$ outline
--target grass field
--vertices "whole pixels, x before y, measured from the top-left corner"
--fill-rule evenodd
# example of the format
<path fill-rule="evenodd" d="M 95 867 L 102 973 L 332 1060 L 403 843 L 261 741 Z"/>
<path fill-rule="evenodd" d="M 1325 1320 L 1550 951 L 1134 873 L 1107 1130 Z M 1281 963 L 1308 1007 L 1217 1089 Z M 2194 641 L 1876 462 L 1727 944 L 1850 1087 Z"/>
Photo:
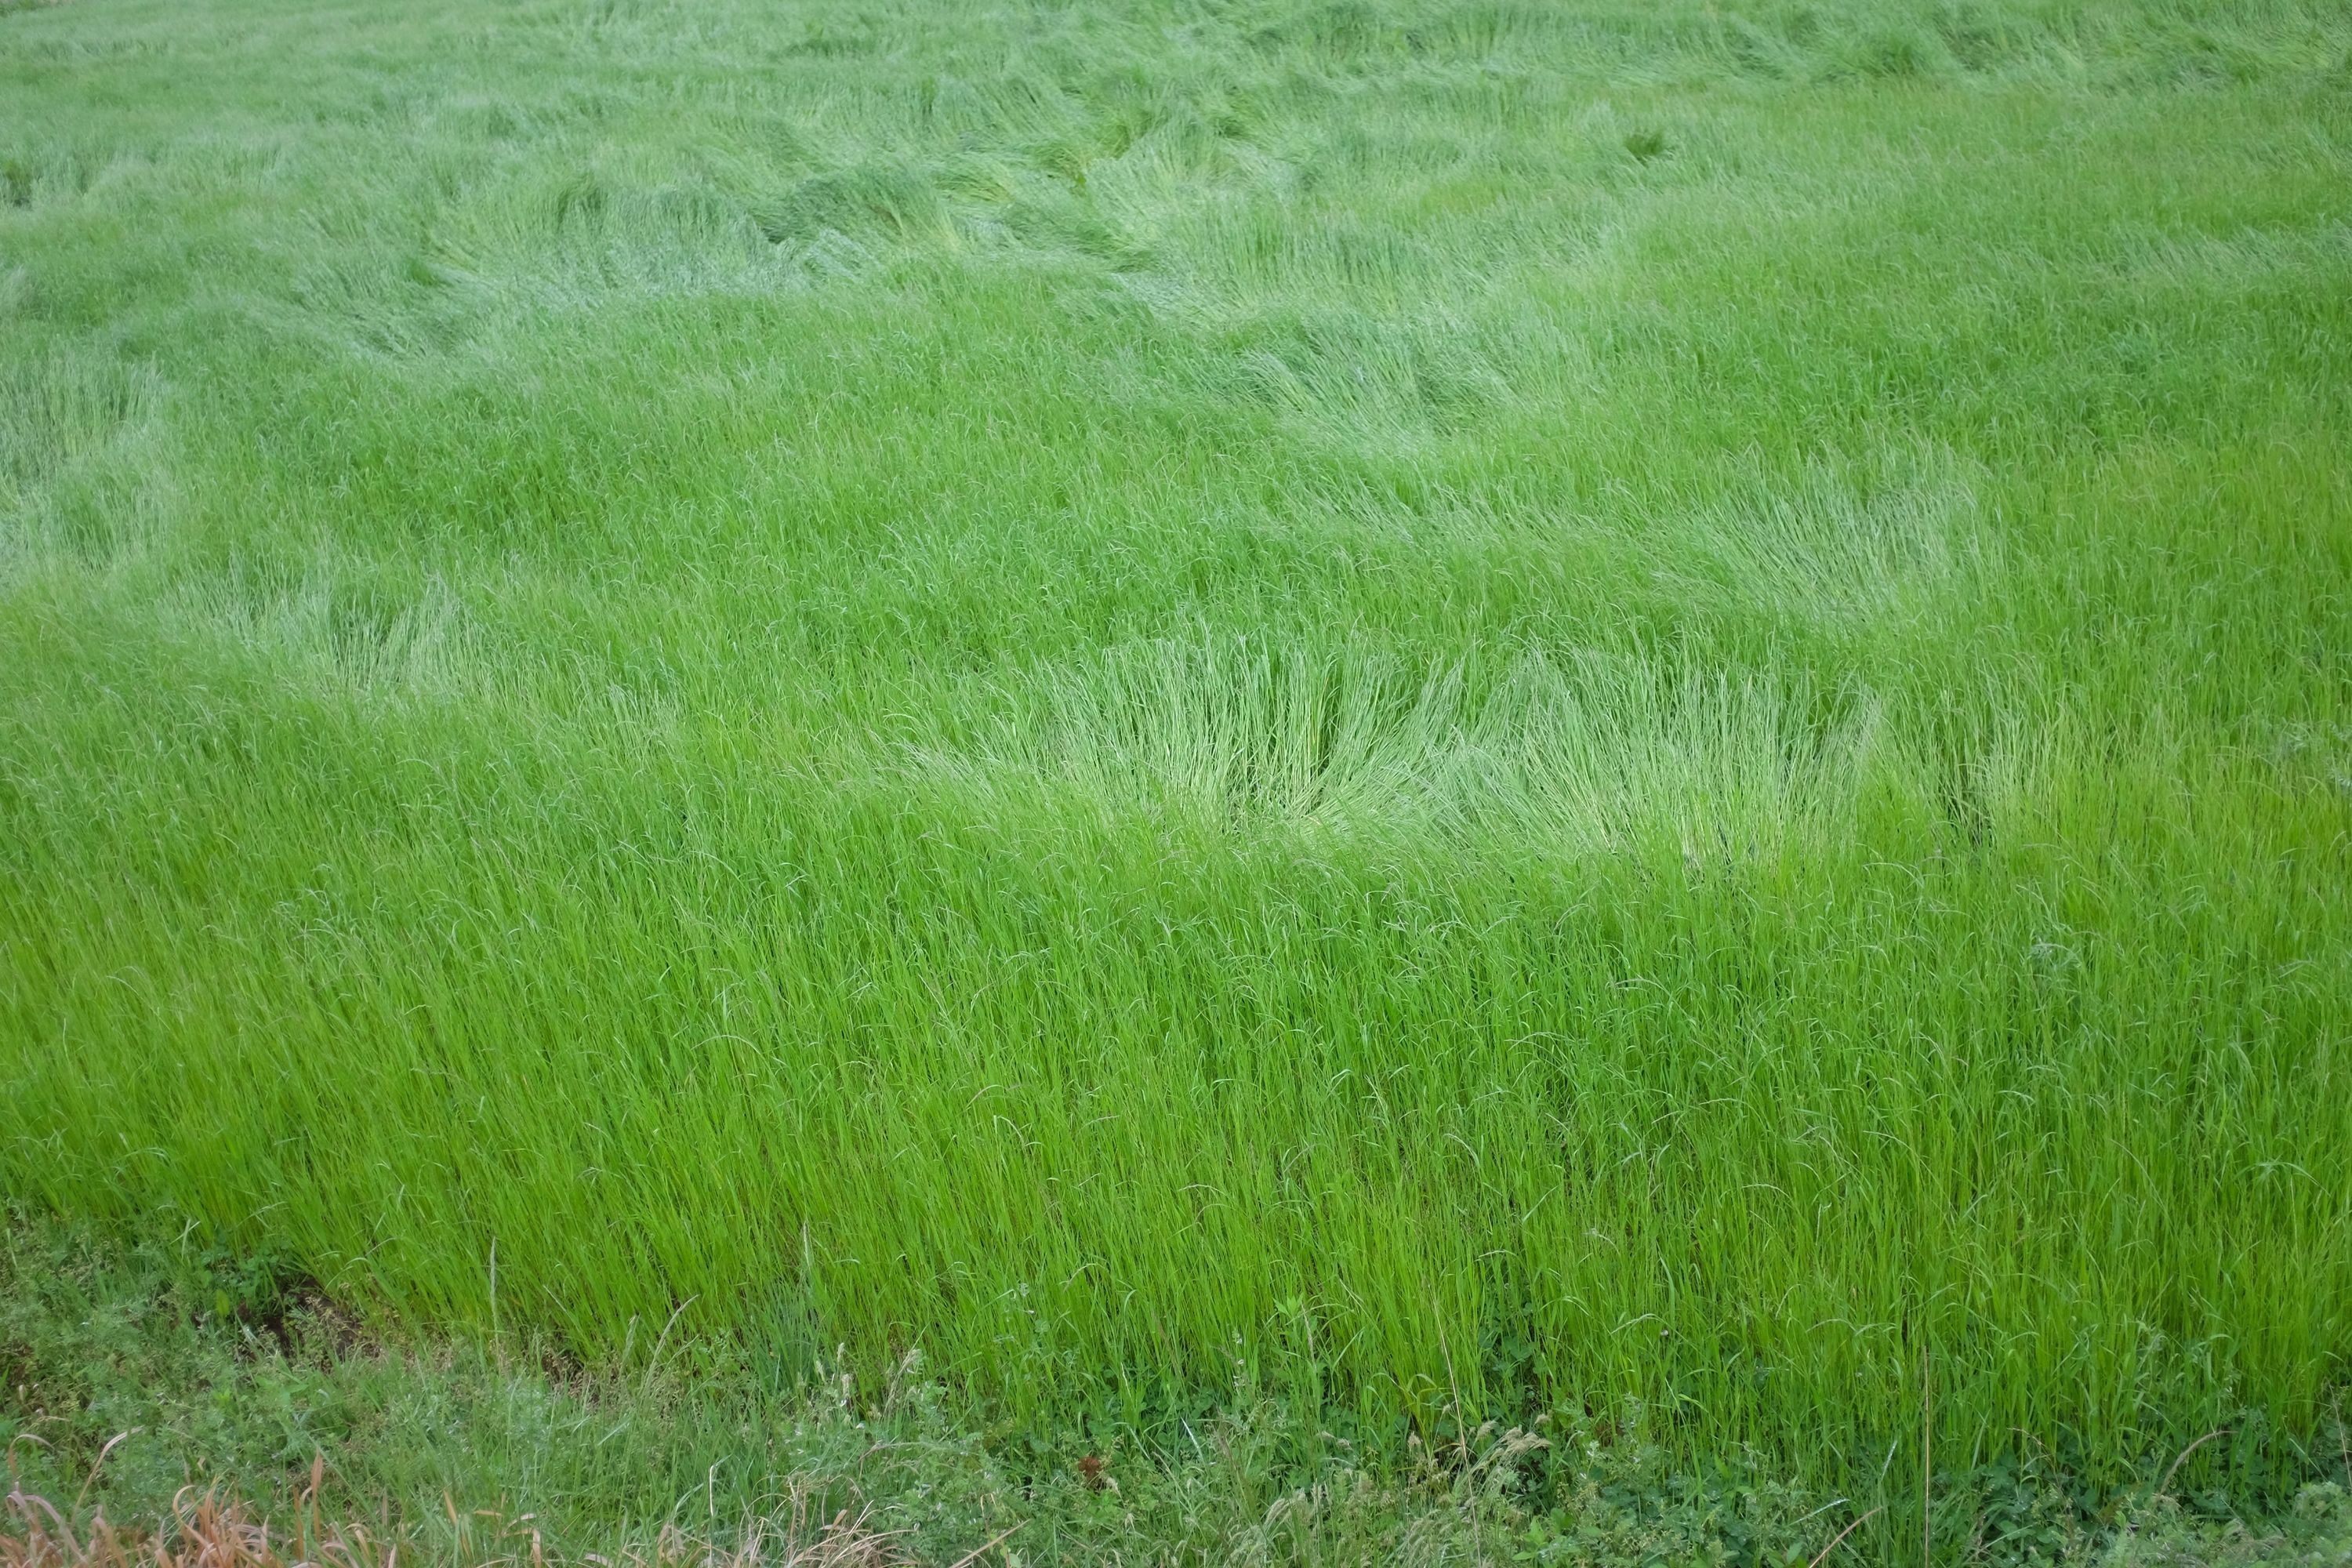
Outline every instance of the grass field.
<path fill-rule="evenodd" d="M 2046 1446 L 2107 1484 L 2223 1426 L 2187 1474 L 2265 1486 L 2304 1471 L 2352 1349 L 2352 16 L 2323 0 L 1225 3 L 66 0 L 0 12 L 0 1190 L 66 1212 L 276 1258 L 380 1325 L 553 1339 L 591 1367 L 642 1366 L 672 1328 L 790 1382 L 839 1346 L 870 1377 L 906 1354 L 996 1420 L 1168 1423 L 1247 1379 L 1359 1444 L 1553 1411 L 1645 1421 L 1694 1458 L 1746 1448 L 1807 1477 L 1917 1476 L 1922 1421 L 1956 1468 Z"/>

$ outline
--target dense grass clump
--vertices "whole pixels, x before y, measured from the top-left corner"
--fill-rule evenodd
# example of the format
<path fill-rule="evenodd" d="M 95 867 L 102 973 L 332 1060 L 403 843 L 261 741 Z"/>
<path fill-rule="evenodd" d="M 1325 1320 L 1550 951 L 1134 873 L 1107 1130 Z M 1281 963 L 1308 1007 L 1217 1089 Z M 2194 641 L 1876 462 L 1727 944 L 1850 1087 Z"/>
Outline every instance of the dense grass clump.
<path fill-rule="evenodd" d="M 16 1196 L 280 1257 L 377 1321 L 551 1334 L 592 1366 L 638 1364 L 674 1321 L 794 1378 L 835 1351 L 877 1372 L 908 1352 L 1007 1420 L 1165 1422 L 1245 1377 L 1362 1439 L 1637 1403 L 1687 1452 L 1760 1452 L 1824 1478 L 1914 1465 L 1928 1383 L 1936 1453 L 1980 1466 L 2039 1445 L 2108 1482 L 2220 1426 L 2188 1473 L 2286 1484 L 2352 1355 L 2352 18 L 2333 4 L 1151 4 L 1115 6 L 539 0 L 337 10 L 276 0 L 77 0 L 0 15 L 0 1173 Z"/>

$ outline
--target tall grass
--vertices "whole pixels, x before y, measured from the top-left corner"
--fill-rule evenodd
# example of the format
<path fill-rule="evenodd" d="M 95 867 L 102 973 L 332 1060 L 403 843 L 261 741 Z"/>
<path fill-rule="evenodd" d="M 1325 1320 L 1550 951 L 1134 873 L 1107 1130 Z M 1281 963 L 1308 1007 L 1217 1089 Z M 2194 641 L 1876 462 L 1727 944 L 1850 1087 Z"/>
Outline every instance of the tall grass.
<path fill-rule="evenodd" d="M 1360 1429 L 1640 1402 L 1696 1453 L 1745 1443 L 1827 1473 L 1908 1462 L 1930 1365 L 1937 1452 L 1958 1466 L 2052 1442 L 2105 1476 L 2226 1424 L 2195 1468 L 2291 1465 L 2352 1352 L 2351 741 L 2352 425 L 2352 25 L 2330 5 L 1244 6 L 412 5 L 389 13 L 78 0 L 0 19 L 0 1179 L 14 1194 L 284 1253 L 361 1310 L 447 1327 L 546 1329 L 600 1363 L 643 1359 L 677 1319 L 797 1367 L 839 1345 L 877 1368 L 908 1349 L 1014 1417 L 1180 1413 L 1245 1373 Z"/>

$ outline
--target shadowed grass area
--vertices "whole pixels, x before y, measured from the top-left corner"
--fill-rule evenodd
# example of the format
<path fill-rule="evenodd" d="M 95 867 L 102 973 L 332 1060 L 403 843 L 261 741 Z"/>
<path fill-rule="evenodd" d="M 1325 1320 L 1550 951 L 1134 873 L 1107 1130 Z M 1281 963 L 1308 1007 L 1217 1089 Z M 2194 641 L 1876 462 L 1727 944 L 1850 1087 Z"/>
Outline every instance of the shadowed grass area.
<path fill-rule="evenodd" d="M 1160 1432 L 1247 1375 L 1376 1448 L 1463 1420 L 1601 1419 L 1637 1398 L 1682 1455 L 1752 1449 L 1825 1486 L 1915 1465 L 1926 1365 L 1937 1453 L 1987 1466 L 2043 1443 L 2104 1486 L 2224 1425 L 2188 1462 L 2195 1484 L 2291 1490 L 2352 1349 L 2352 23 L 2326 5 L 1043 6 L 524 4 L 371 8 L 77 0 L 0 16 L 0 1172 L 18 1198 L 289 1258 L 370 1323 L 545 1334 L 597 1368 L 640 1365 L 666 1322 L 803 1370 L 836 1352 L 873 1376 L 915 1349 L 975 1407 L 1040 1427 L 1097 1411 Z"/>

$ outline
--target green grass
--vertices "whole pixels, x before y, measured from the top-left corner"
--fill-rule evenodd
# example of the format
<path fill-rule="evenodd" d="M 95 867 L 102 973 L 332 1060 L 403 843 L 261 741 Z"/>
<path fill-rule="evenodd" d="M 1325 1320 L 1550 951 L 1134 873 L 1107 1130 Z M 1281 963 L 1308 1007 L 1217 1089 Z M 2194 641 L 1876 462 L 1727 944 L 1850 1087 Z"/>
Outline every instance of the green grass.
<path fill-rule="evenodd" d="M 727 1342 L 670 1342 L 658 1366 L 600 1373 L 547 1366 L 518 1335 L 484 1344 L 375 1343 L 243 1259 L 186 1241 L 119 1245 L 84 1226 L 9 1213 L 0 1215 L 0 1421 L 11 1470 L 0 1553 L 47 1520 L 30 1498 L 49 1499 L 88 1541 L 99 1518 L 136 1531 L 185 1512 L 193 1497 L 236 1498 L 290 1536 L 307 1521 L 359 1524 L 379 1544 L 359 1559 L 496 1568 L 538 1552 L 556 1563 L 685 1568 L 957 1563 L 977 1551 L 989 1564 L 1399 1564 L 1401 1568 L 1506 1562 L 1568 1568 L 1801 1568 L 1860 1517 L 1844 1561 L 1896 1560 L 1869 1515 L 1902 1483 L 1885 1475 L 1848 1496 L 1794 1484 L 1738 1451 L 1694 1474 L 1637 1423 L 1482 1429 L 1377 1466 L 1337 1445 L 1307 1458 L 1315 1425 L 1243 1381 L 1220 1412 L 1165 1433 L 977 1429 L 908 1367 L 859 1391 L 827 1375 L 785 1390 L 765 1382 Z M 2352 1562 L 2352 1454 L 2270 1519 L 2249 1524 L 2209 1492 L 2184 1497 L 2156 1471 L 2112 1500 L 2092 1499 L 2049 1453 L 1938 1477 L 1938 1519 L 1969 1562 L 2001 1568 L 2277 1568 Z M 795 1559 L 834 1520 L 854 1521 L 882 1553 Z M 350 1562 L 315 1550 L 286 1558 Z"/>
<path fill-rule="evenodd" d="M 1965 1469 L 2045 1447 L 2113 1487 L 2219 1426 L 2185 1476 L 2285 1496 L 2352 1357 L 2352 21 L 2332 3 L 1240 4 L 414 3 L 68 0 L 0 19 L 0 1189 L 68 1212 L 282 1258 L 382 1326 L 551 1336 L 593 1367 L 642 1366 L 670 1321 L 790 1380 L 840 1348 L 870 1378 L 908 1350 L 991 1419 L 1162 1430 L 1244 1378 L 1369 1446 L 1485 1418 L 1607 1421 L 1633 1399 L 1693 1461 L 1745 1448 L 1806 1478 L 1915 1477 L 1927 1367 L 1936 1453 Z"/>

